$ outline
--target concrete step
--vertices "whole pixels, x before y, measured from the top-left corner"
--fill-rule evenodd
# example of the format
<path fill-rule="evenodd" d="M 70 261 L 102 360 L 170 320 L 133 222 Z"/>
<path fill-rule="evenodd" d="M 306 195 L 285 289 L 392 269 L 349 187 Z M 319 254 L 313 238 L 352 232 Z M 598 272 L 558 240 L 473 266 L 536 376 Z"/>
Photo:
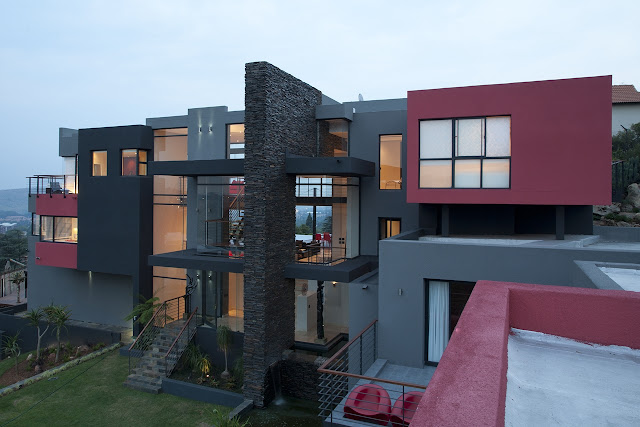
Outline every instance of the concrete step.
<path fill-rule="evenodd" d="M 136 390 L 154 394 L 158 394 L 160 392 L 162 383 L 161 379 L 157 380 L 137 375 L 130 375 L 127 379 L 123 384 L 126 387 Z"/>

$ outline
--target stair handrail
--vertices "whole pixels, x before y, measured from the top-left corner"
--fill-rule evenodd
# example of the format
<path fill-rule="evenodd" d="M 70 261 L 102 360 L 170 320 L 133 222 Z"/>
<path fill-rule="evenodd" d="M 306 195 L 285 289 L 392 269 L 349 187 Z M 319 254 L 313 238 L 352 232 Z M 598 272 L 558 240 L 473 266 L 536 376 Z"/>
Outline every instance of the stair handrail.
<path fill-rule="evenodd" d="M 142 337 L 144 333 L 147 329 L 153 322 L 155 318 L 162 309 L 165 308 L 166 302 L 163 302 L 160 307 L 156 310 L 151 319 L 150 319 L 134 341 L 129 348 L 129 352 L 130 352 L 138 341 Z"/>
<path fill-rule="evenodd" d="M 168 365 L 168 360 L 169 356 L 176 345 L 182 336 L 186 328 L 188 330 L 192 320 L 198 311 L 198 307 L 196 307 L 187 320 L 174 340 L 164 357 L 165 363 L 165 375 L 168 377 L 173 369 L 173 366 L 170 371 Z M 187 341 L 191 340 L 191 336 L 189 336 Z M 187 335 L 191 335 L 190 329 Z"/>

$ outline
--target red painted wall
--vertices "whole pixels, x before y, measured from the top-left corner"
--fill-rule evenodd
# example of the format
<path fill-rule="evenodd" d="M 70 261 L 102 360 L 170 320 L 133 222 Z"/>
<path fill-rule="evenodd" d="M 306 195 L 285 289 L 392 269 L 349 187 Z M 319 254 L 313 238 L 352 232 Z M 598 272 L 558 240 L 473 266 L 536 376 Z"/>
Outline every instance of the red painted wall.
<path fill-rule="evenodd" d="M 36 214 L 41 215 L 54 216 L 77 217 L 77 194 L 67 194 L 66 197 L 62 194 L 54 194 L 50 195 L 46 194 L 40 194 L 36 200 Z M 32 195 L 31 197 L 36 197 Z"/>
<path fill-rule="evenodd" d="M 602 345 L 618 345 L 640 349 L 640 330 L 637 326 L 640 309 L 640 293 L 566 287 L 480 281 L 476 285 L 439 364 L 426 390 L 411 424 L 418 426 L 457 426 L 466 425 L 503 426 L 505 411 L 508 333 L 511 327 L 535 331 Z"/>
<path fill-rule="evenodd" d="M 408 91 L 407 155 L 407 201 L 412 203 L 568 205 L 611 204 L 611 76 L 598 77 L 418 91 Z M 419 189 L 419 121 L 425 119 L 455 118 L 494 115 L 511 115 L 511 189 Z"/>
<path fill-rule="evenodd" d="M 36 242 L 35 249 L 35 263 L 38 265 L 76 269 L 77 267 L 77 244 L 44 242 Z"/>

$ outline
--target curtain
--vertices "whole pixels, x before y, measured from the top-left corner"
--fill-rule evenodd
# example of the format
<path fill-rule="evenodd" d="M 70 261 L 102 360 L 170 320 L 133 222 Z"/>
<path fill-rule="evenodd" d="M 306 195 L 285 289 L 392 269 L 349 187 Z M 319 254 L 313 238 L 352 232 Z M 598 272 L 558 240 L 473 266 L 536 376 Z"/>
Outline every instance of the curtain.
<path fill-rule="evenodd" d="M 428 349 L 428 361 L 433 362 L 439 362 L 442 355 L 449 341 L 449 310 L 450 306 L 449 297 L 449 282 L 429 281 L 428 287 L 429 297 L 429 306 Z"/>

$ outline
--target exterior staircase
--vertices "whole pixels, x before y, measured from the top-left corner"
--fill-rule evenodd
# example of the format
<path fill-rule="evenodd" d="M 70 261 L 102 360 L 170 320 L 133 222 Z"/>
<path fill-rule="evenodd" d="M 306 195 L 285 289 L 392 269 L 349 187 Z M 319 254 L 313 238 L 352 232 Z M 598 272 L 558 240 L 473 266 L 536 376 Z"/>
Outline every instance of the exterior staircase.
<path fill-rule="evenodd" d="M 172 300 L 165 301 L 156 311 L 154 315 L 136 339 L 129 349 L 129 375 L 123 385 L 132 389 L 155 394 L 161 393 L 163 379 L 169 376 L 189 343 L 195 334 L 197 326 L 197 307 L 186 319 L 184 315 L 184 306 L 180 310 L 180 301 L 185 297 L 179 297 Z"/>
<path fill-rule="evenodd" d="M 155 337 L 149 349 L 145 351 L 138 364 L 130 373 L 123 385 L 133 389 L 150 393 L 157 394 L 160 392 L 163 378 L 166 378 L 167 374 L 165 363 L 165 356 L 185 324 L 186 320 L 179 320 L 168 324 Z"/>

